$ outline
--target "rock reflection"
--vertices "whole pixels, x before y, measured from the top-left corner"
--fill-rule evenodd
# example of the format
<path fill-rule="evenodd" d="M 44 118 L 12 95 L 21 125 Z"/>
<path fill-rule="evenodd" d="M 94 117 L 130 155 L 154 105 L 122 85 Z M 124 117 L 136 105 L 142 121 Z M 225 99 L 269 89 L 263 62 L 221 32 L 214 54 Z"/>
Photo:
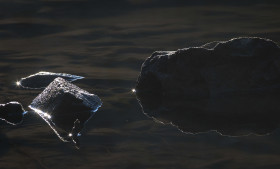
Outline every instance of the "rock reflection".
<path fill-rule="evenodd" d="M 145 114 L 150 117 L 165 124 L 171 124 L 177 127 L 184 132 L 191 133 L 195 133 L 206 132 L 214 130 L 223 135 L 238 136 L 246 135 L 250 134 L 263 135 L 269 134 L 279 127 L 280 121 L 280 108 L 277 97 L 269 95 L 257 96 L 246 96 L 239 98 L 234 97 L 211 99 L 201 99 L 191 100 L 181 95 L 173 96 L 154 94 L 141 94 L 137 93 L 137 96 Z"/>
<path fill-rule="evenodd" d="M 21 86 L 25 88 L 29 88 L 34 89 L 44 88 L 50 84 L 55 78 L 60 77 L 70 82 L 80 79 L 82 79 L 85 77 L 73 75 L 64 73 L 60 73 L 44 72 L 38 72 L 38 73 L 31 75 L 27 77 L 22 78 L 21 80 L 16 82 L 17 87 L 18 86 Z"/>
<path fill-rule="evenodd" d="M 13 101 L 6 104 L 0 104 L 0 120 L 2 120 L 9 124 L 16 125 L 22 122 L 23 118 L 23 117 L 26 112 L 23 108 L 21 104 L 17 102 Z"/>
<path fill-rule="evenodd" d="M 79 142 L 77 137 L 80 136 L 80 133 L 83 128 L 85 123 L 92 117 L 101 105 L 102 103 L 98 96 L 89 93 L 70 83 L 62 78 L 56 78 L 42 93 L 35 98 L 29 107 L 43 119 L 44 119 L 62 141 L 67 142 L 71 141 L 77 145 L 75 146 L 79 146 Z"/>

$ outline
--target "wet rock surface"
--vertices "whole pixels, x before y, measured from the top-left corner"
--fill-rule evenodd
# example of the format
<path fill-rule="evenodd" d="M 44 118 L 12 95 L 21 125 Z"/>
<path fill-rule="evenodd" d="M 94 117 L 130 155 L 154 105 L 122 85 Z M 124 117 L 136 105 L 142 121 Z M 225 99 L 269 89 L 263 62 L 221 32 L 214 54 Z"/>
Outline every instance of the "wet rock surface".
<path fill-rule="evenodd" d="M 57 135 L 62 141 L 73 141 L 77 145 L 79 144 L 77 136 L 79 136 L 82 129 L 84 125 L 95 113 L 101 105 L 102 103 L 99 97 L 84 90 L 71 83 L 64 79 L 59 77 L 54 80 L 45 90 L 34 99 L 29 107 L 42 117 L 49 125 L 54 131 Z"/>
<path fill-rule="evenodd" d="M 48 86 L 55 78 L 60 77 L 70 82 L 80 79 L 82 79 L 85 77 L 73 75 L 64 73 L 60 73 L 44 72 L 38 72 L 38 73 L 31 75 L 27 77 L 22 78 L 21 80 L 17 82 L 17 85 L 21 86 L 25 88 L 29 88 L 34 89 L 44 88 Z"/>
<path fill-rule="evenodd" d="M 156 92 L 168 94 L 182 94 L 190 98 L 206 98 L 223 97 L 229 95 L 239 95 L 251 93 L 264 93 L 274 91 L 280 89 L 280 49 L 272 40 L 257 38 L 237 38 L 228 41 L 214 42 L 206 44 L 200 47 L 193 47 L 182 49 L 175 51 L 164 51 L 154 52 L 143 64 L 136 88 L 138 92 Z"/>
<path fill-rule="evenodd" d="M 0 120 L 2 120 L 9 124 L 16 125 L 22 122 L 25 111 L 20 103 L 14 101 L 4 104 L 0 104 Z"/>
<path fill-rule="evenodd" d="M 280 108 L 279 104 L 280 98 L 280 49 L 273 41 L 259 38 L 238 38 L 227 41 L 209 43 L 200 47 L 196 47 L 181 49 L 176 51 L 156 52 L 143 63 L 141 73 L 136 87 L 137 95 L 143 108 L 145 114 L 165 123 L 171 123 L 186 132 L 196 133 L 216 130 L 222 134 L 238 136 L 253 133 L 263 135 L 274 131 L 280 124 L 279 116 Z"/>

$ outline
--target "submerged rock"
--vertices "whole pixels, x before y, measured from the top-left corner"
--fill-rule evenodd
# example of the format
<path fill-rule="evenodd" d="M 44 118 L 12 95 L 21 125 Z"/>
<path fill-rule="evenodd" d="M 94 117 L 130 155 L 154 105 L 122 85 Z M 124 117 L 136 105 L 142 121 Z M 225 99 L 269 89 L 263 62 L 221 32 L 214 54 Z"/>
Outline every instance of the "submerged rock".
<path fill-rule="evenodd" d="M 257 38 L 237 38 L 227 41 L 215 42 L 209 43 L 200 47 L 193 47 L 182 49 L 175 51 L 165 51 L 155 52 L 143 63 L 140 76 L 139 76 L 136 88 L 137 92 L 151 92 L 169 94 L 182 94 L 190 98 L 203 98 L 223 97 L 227 95 L 235 95 L 251 93 L 260 93 L 280 89 L 280 49 L 272 40 Z"/>
<path fill-rule="evenodd" d="M 70 83 L 61 77 L 57 78 L 45 88 L 45 90 L 34 99 L 29 107 L 42 117 L 47 123 L 54 131 L 61 140 L 66 142 L 72 140 L 77 146 L 79 143 L 77 137 L 80 133 L 84 125 L 95 113 L 101 105 L 102 103 L 98 96 L 97 96 L 77 87 L 76 85 Z"/>
<path fill-rule="evenodd" d="M 85 77 L 68 74 L 62 73 L 42 72 L 39 72 L 39 73 L 34 74 L 27 77 L 23 78 L 19 81 L 18 80 L 17 85 L 21 86 L 25 88 L 29 88 L 34 89 L 44 88 L 50 84 L 55 78 L 60 77 L 70 82 L 80 79 L 82 79 Z"/>
<path fill-rule="evenodd" d="M 217 130 L 223 134 L 230 135 L 241 135 L 250 133 L 263 134 L 271 132 L 279 126 L 280 108 L 280 49 L 272 40 L 257 38 L 238 38 L 227 41 L 215 42 L 206 44 L 200 47 L 194 47 L 182 49 L 175 51 L 154 52 L 143 64 L 136 88 L 137 94 L 143 107 L 144 112 L 148 115 L 166 123 L 172 123 L 184 131 L 193 133 L 213 130 Z"/>
<path fill-rule="evenodd" d="M 14 101 L 6 104 L 0 104 L 0 120 L 4 120 L 7 123 L 14 125 L 16 125 L 22 122 L 23 117 L 26 112 L 25 111 L 20 103 Z"/>

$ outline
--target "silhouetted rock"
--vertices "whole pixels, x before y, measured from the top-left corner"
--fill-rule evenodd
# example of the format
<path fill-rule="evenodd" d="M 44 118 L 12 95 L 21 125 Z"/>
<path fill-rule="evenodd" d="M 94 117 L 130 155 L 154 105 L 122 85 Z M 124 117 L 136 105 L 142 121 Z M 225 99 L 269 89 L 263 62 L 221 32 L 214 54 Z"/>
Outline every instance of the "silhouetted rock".
<path fill-rule="evenodd" d="M 27 77 L 23 78 L 19 81 L 18 80 L 17 85 L 21 86 L 25 88 L 29 88 L 33 89 L 44 88 L 50 84 L 55 78 L 60 77 L 70 82 L 80 79 L 83 79 L 84 77 L 68 74 L 62 73 L 60 73 L 44 72 L 41 72 L 34 74 Z"/>
<path fill-rule="evenodd" d="M 170 122 L 177 126 L 185 132 L 204 132 L 212 130 L 217 130 L 221 133 L 229 135 L 240 135 L 252 133 L 261 134 L 269 133 L 279 126 L 280 108 L 280 49 L 275 43 L 270 40 L 258 38 L 237 38 L 229 41 L 208 43 L 200 47 L 193 47 L 174 51 L 160 52 L 156 52 L 143 63 L 141 73 L 136 87 L 137 95 L 142 105 L 144 112 L 148 115 L 166 123 Z"/>
<path fill-rule="evenodd" d="M 29 107 L 42 117 L 50 126 L 62 141 L 68 141 L 72 140 L 74 143 L 78 143 L 77 137 L 82 129 L 84 125 L 95 113 L 101 105 L 102 103 L 99 97 L 86 91 L 81 89 L 75 85 L 70 83 L 62 78 L 56 78 L 45 90 L 34 99 Z"/>
<path fill-rule="evenodd" d="M 14 125 L 16 125 L 22 122 L 23 117 L 25 113 L 25 111 L 20 103 L 14 101 L 6 104 L 0 104 L 0 120 L 3 120 L 8 123 Z"/>
<path fill-rule="evenodd" d="M 247 93 L 265 92 L 280 88 L 280 49 L 273 41 L 259 38 L 239 38 L 228 41 L 210 43 L 199 47 L 193 47 L 182 49 L 175 51 L 166 51 L 154 52 L 143 64 L 136 88 L 138 92 L 158 92 L 166 94 L 183 94 L 189 98 L 205 98 L 222 97 L 226 95 L 235 95 Z"/>

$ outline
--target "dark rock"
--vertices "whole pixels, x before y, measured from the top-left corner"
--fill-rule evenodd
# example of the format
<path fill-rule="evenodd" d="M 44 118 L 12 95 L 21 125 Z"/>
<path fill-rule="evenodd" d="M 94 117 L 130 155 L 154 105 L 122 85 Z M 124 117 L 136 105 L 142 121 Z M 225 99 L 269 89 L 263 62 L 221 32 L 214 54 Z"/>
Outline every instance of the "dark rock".
<path fill-rule="evenodd" d="M 217 130 L 223 134 L 236 135 L 252 133 L 263 134 L 271 132 L 279 125 L 280 99 L 280 49 L 273 41 L 259 38 L 237 38 L 229 41 L 208 43 L 200 47 L 194 47 L 182 49 L 176 51 L 156 52 L 151 55 L 143 64 L 136 88 L 137 94 L 145 112 L 150 116 L 169 123 L 170 122 L 174 124 L 184 131 L 189 132 L 203 132 L 211 130 Z"/>
<path fill-rule="evenodd" d="M 84 77 L 68 74 L 62 73 L 60 73 L 44 72 L 41 72 L 34 74 L 27 77 L 21 79 L 20 81 L 16 82 L 18 86 L 23 86 L 21 87 L 35 89 L 44 88 L 50 84 L 55 78 L 60 77 L 70 82 L 80 79 L 83 79 Z"/>
<path fill-rule="evenodd" d="M 204 45 L 200 47 L 194 47 L 182 49 L 175 51 L 168 51 L 154 52 L 143 64 L 136 88 L 137 92 L 150 92 L 170 94 L 182 94 L 190 98 L 205 98 L 222 97 L 225 95 L 235 95 L 247 93 L 262 93 L 268 91 L 275 90 L 280 87 L 280 49 L 273 41 L 259 38 L 237 38 L 229 41 L 221 42 L 215 42 Z"/>
<path fill-rule="evenodd" d="M 29 107 L 42 117 L 49 125 L 54 131 L 61 140 L 66 142 L 71 140 L 77 144 L 78 142 L 77 137 L 81 131 L 86 122 L 92 117 L 101 105 L 102 103 L 99 97 L 86 91 L 81 89 L 75 85 L 70 83 L 62 78 L 56 78 L 45 90 L 34 99 Z"/>
<path fill-rule="evenodd" d="M 20 103 L 14 101 L 6 104 L 0 104 L 0 120 L 4 120 L 7 123 L 14 125 L 16 125 L 22 122 L 23 117 L 26 112 L 25 111 Z"/>

